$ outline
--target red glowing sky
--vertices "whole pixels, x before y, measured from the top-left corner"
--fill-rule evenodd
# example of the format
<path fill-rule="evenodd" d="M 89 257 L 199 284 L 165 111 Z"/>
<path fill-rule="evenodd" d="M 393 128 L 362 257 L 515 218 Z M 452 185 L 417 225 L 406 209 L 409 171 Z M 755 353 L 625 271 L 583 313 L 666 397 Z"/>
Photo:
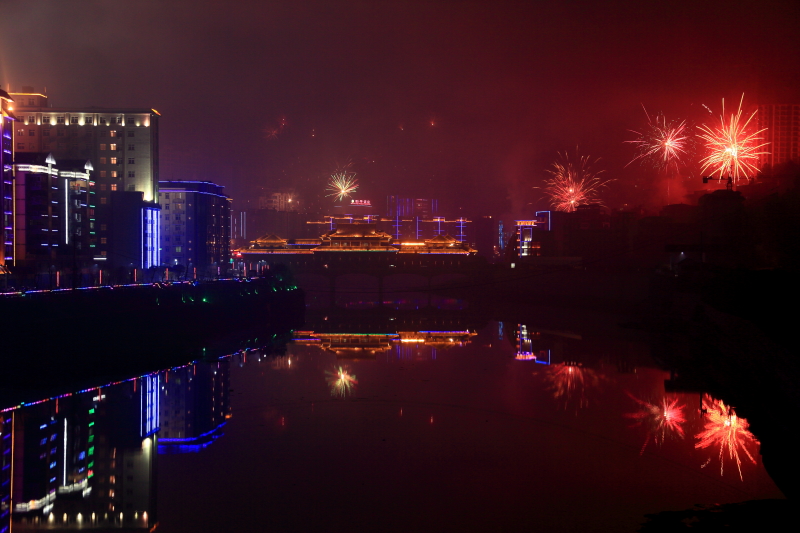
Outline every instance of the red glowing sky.
<path fill-rule="evenodd" d="M 307 196 L 324 197 L 325 181 L 337 164 L 352 159 L 364 199 L 393 193 L 449 199 L 468 213 L 516 211 L 541 197 L 531 187 L 540 184 L 557 151 L 581 145 L 581 152 L 602 158 L 609 177 L 617 178 L 606 204 L 645 202 L 648 192 L 640 177 L 649 170 L 635 165 L 622 169 L 635 153 L 624 142 L 645 120 L 640 104 L 674 118 L 705 119 L 702 103 L 718 112 L 722 97 L 732 101 L 745 92 L 745 103 L 800 103 L 796 30 L 800 25 L 800 6 L 791 1 L 699 2 L 473 2 L 451 1 L 362 2 L 267 2 L 244 0 L 233 4 L 205 1 L 72 2 L 4 0 L 0 29 L 0 84 L 15 91 L 25 84 L 48 92 L 54 105 L 147 106 L 161 111 L 162 179 L 210 179 L 225 185 L 240 209 L 258 187 L 294 186 Z"/>

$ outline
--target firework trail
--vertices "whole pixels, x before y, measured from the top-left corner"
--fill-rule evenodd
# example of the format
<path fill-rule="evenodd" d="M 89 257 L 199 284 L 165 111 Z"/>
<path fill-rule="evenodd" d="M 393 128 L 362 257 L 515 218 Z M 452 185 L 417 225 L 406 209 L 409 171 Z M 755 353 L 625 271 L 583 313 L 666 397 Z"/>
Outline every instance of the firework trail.
<path fill-rule="evenodd" d="M 343 171 L 332 174 L 329 180 L 327 189 L 331 193 L 325 196 L 334 196 L 340 201 L 349 196 L 357 190 L 358 186 L 357 180 L 354 173 L 350 173 Z"/>
<path fill-rule="evenodd" d="M 754 444 L 758 444 L 758 441 L 748 429 L 749 425 L 746 420 L 737 416 L 732 408 L 726 405 L 720 400 L 708 399 L 704 397 L 702 402 L 706 415 L 704 430 L 697 434 L 695 438 L 699 441 L 695 443 L 695 449 L 702 449 L 719 447 L 720 473 L 723 474 L 725 454 L 736 463 L 742 481 L 741 462 L 740 451 L 744 453 L 754 465 L 756 460 L 747 448 Z M 703 467 L 710 463 L 711 458 L 709 458 Z"/>
<path fill-rule="evenodd" d="M 567 152 L 559 153 L 559 159 L 552 164 L 553 168 L 545 170 L 553 177 L 546 180 L 544 190 L 550 197 L 550 204 L 555 210 L 573 212 L 579 205 L 591 203 L 602 204 L 597 195 L 600 189 L 606 187 L 611 180 L 603 180 L 598 177 L 604 171 L 594 171 L 591 166 L 599 160 L 591 161 L 589 156 L 578 156 L 576 148 L 576 154 L 572 160 Z"/>
<path fill-rule="evenodd" d="M 637 135 L 637 139 L 625 142 L 636 146 L 638 153 L 625 167 L 638 160 L 650 163 L 657 167 L 667 170 L 672 169 L 676 171 L 683 162 L 682 158 L 687 156 L 692 139 L 685 121 L 667 121 L 663 113 L 651 118 L 643 106 L 648 121 L 646 126 L 641 132 L 629 130 Z"/>
<path fill-rule="evenodd" d="M 345 398 L 352 394 L 353 390 L 358 383 L 356 376 L 339 365 L 338 370 L 330 371 L 326 371 L 326 379 L 331 391 L 332 396 L 340 398 Z"/>
<path fill-rule="evenodd" d="M 652 437 L 656 444 L 662 445 L 668 435 L 684 438 L 684 431 L 682 426 L 686 421 L 683 411 L 684 405 L 678 405 L 679 400 L 675 398 L 671 400 L 665 397 L 661 402 L 656 404 L 640 400 L 629 393 L 627 394 L 640 406 L 637 412 L 623 415 L 636 421 L 635 426 L 643 426 L 647 428 L 647 435 L 640 451 L 641 456 Z"/>
<path fill-rule="evenodd" d="M 722 113 L 719 118 L 719 124 L 715 126 L 702 125 L 698 127 L 700 131 L 699 137 L 705 142 L 707 154 L 701 161 L 703 165 L 701 172 L 711 171 L 711 175 L 718 174 L 720 178 L 731 176 L 734 183 L 744 180 L 758 172 L 757 164 L 759 156 L 770 153 L 761 149 L 770 143 L 759 143 L 763 139 L 759 136 L 765 129 L 751 132 L 750 123 L 758 111 L 754 112 L 743 121 L 742 112 L 743 94 L 737 112 L 726 119 L 723 98 L 722 105 Z"/>

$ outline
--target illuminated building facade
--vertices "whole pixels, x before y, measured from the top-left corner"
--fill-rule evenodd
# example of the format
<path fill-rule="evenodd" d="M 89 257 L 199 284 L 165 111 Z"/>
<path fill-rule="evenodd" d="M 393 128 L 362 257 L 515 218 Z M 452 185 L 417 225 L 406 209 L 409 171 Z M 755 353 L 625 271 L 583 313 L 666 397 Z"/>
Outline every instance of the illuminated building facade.
<path fill-rule="evenodd" d="M 93 180 L 91 163 L 86 160 L 56 160 L 51 154 L 35 153 L 21 153 L 16 155 L 15 166 L 15 250 L 16 264 L 33 266 L 40 272 L 54 266 L 58 269 L 80 269 L 91 263 L 93 251 L 97 243 L 94 195 L 95 184 Z"/>
<path fill-rule="evenodd" d="M 94 170 L 93 177 L 97 184 L 95 213 L 97 224 L 95 231 L 97 241 L 94 249 L 95 261 L 111 266 L 146 268 L 153 265 L 147 260 L 153 256 L 146 251 L 147 239 L 141 219 L 153 218 L 144 211 L 158 208 L 158 175 L 159 159 L 158 114 L 154 109 L 131 108 L 110 109 L 86 107 L 49 107 L 48 97 L 27 86 L 20 93 L 10 93 L 14 101 L 14 112 L 17 117 L 13 142 L 15 153 L 51 153 L 55 159 L 89 160 Z M 131 231 L 112 230 L 111 223 L 116 199 L 138 203 L 139 212 L 124 222 L 136 230 L 130 240 L 140 245 L 139 253 L 130 253 L 131 242 L 115 243 L 119 235 L 131 235 Z M 116 192 L 132 193 L 127 196 L 113 194 Z M 130 204 L 122 209 L 129 213 Z M 131 196 L 138 193 L 138 200 Z"/>
<path fill-rule="evenodd" d="M 766 166 L 774 167 L 789 161 L 800 163 L 800 105 L 760 105 L 758 112 L 758 129 L 763 131 L 759 135 L 764 143 L 770 143 L 763 149 L 768 153 L 760 155 L 760 164 L 762 168 Z"/>
<path fill-rule="evenodd" d="M 13 172 L 12 168 L 13 160 L 13 139 L 15 122 L 12 110 L 14 100 L 4 91 L 0 88 L 0 170 L 2 174 L 0 181 L 0 198 L 2 202 L 0 234 L 2 238 L 2 253 L 0 253 L 0 276 L 7 272 L 7 265 L 13 264 L 14 258 L 14 227 Z"/>
<path fill-rule="evenodd" d="M 442 261 L 444 255 L 456 260 L 448 262 L 453 266 L 459 266 L 461 259 L 476 256 L 476 250 L 449 235 L 440 235 L 421 242 L 405 242 L 395 243 L 391 235 L 378 229 L 376 223 L 347 223 L 339 222 L 335 229 L 327 232 L 317 239 L 300 239 L 286 240 L 273 235 L 268 235 L 252 241 L 249 247 L 237 250 L 235 254 L 235 260 L 243 263 L 251 270 L 257 268 L 258 263 L 290 263 L 299 261 L 305 264 L 330 263 L 355 260 L 374 264 L 390 261 L 394 267 L 404 263 Z"/>
<path fill-rule="evenodd" d="M 220 266 L 224 269 L 228 265 L 230 258 L 230 199 L 223 194 L 223 187 L 210 182 L 190 181 L 162 181 L 160 184 L 159 201 L 161 208 L 161 233 L 160 237 L 161 261 L 168 267 L 183 265 L 188 269 Z"/>

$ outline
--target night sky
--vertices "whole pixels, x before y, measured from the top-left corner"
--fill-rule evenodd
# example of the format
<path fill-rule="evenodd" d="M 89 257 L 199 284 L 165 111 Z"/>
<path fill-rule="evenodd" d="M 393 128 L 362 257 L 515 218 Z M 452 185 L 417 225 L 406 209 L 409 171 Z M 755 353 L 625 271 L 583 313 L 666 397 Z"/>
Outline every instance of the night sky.
<path fill-rule="evenodd" d="M 696 124 L 713 119 L 701 104 L 719 113 L 722 97 L 731 108 L 744 92 L 746 109 L 753 110 L 758 103 L 800 103 L 800 3 L 793 1 L 622 2 L 304 1 L 95 1 L 3 0 L 0 8 L 0 82 L 5 90 L 19 91 L 24 84 L 47 93 L 53 106 L 153 107 L 161 113 L 161 179 L 208 179 L 225 186 L 239 210 L 263 188 L 295 187 L 306 205 L 331 205 L 324 192 L 326 179 L 338 166 L 349 165 L 362 186 L 356 196 L 381 204 L 386 193 L 437 198 L 464 214 L 523 214 L 526 209 L 546 207 L 539 186 L 558 151 L 575 149 L 600 160 L 597 164 L 613 182 L 604 198 L 609 207 L 652 203 L 656 197 L 655 170 L 636 164 L 623 168 L 636 153 L 625 143 L 646 120 L 642 107 Z M 699 168 L 686 168 L 688 189 L 699 181 Z"/>

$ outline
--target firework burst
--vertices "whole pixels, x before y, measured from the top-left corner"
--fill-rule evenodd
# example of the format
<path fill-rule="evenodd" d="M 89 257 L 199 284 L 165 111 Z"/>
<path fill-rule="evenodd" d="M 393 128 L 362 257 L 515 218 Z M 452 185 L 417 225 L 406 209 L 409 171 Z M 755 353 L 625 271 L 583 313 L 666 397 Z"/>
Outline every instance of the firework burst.
<path fill-rule="evenodd" d="M 719 447 L 720 473 L 723 474 L 724 460 L 726 455 L 730 459 L 735 461 L 741 479 L 743 480 L 741 469 L 741 461 L 740 452 L 743 452 L 752 463 L 757 464 L 755 459 L 748 448 L 759 442 L 748 429 L 749 425 L 746 420 L 737 416 L 732 408 L 726 405 L 720 400 L 707 399 L 703 397 L 703 407 L 706 412 L 706 420 L 703 431 L 696 435 L 698 442 L 694 443 L 696 449 L 715 448 Z M 704 465 L 710 464 L 711 458 Z"/>
<path fill-rule="evenodd" d="M 636 146 L 638 153 L 626 166 L 638 160 L 642 162 L 648 162 L 659 168 L 669 171 L 670 169 L 676 172 L 683 163 L 682 158 L 687 157 L 693 137 L 688 133 L 688 128 L 685 121 L 667 121 L 664 115 L 660 113 L 652 118 L 643 106 L 648 121 L 646 126 L 641 132 L 629 130 L 637 135 L 637 139 L 625 142 Z"/>
<path fill-rule="evenodd" d="M 554 399 L 559 400 L 563 400 L 566 408 L 568 404 L 575 400 L 578 408 L 584 408 L 588 403 L 588 399 L 586 394 L 589 389 L 596 387 L 599 383 L 599 377 L 595 371 L 579 365 L 566 363 L 564 364 L 548 366 L 548 373 L 546 377 L 552 391 Z"/>
<path fill-rule="evenodd" d="M 599 176 L 603 171 L 595 171 L 591 168 L 598 160 L 592 161 L 589 156 L 580 156 L 576 154 L 571 160 L 567 152 L 559 153 L 559 159 L 553 163 L 552 168 L 546 170 L 552 177 L 545 181 L 545 191 L 549 196 L 551 205 L 555 210 L 571 212 L 576 210 L 579 205 L 591 203 L 602 204 L 598 197 L 599 190 L 607 186 L 611 180 L 602 180 Z"/>
<path fill-rule="evenodd" d="M 753 112 L 750 116 L 743 120 L 742 113 L 743 94 L 737 112 L 726 119 L 723 98 L 722 105 L 722 113 L 716 126 L 701 125 L 699 137 L 705 142 L 707 154 L 701 161 L 703 166 L 701 172 L 711 171 L 711 175 L 718 174 L 720 178 L 730 176 L 734 183 L 754 175 L 758 172 L 757 164 L 759 156 L 770 153 L 761 149 L 769 143 L 761 143 L 762 138 L 758 136 L 766 129 L 755 131 L 749 126 L 757 111 Z"/>
<path fill-rule="evenodd" d="M 331 193 L 325 196 L 331 196 L 335 197 L 340 201 L 348 197 L 357 190 L 358 186 L 357 180 L 354 173 L 350 173 L 345 171 L 341 171 L 333 174 L 329 180 L 327 189 Z"/>
<path fill-rule="evenodd" d="M 351 394 L 358 383 L 356 376 L 343 367 L 340 366 L 333 371 L 326 371 L 326 379 L 331 391 L 332 396 L 340 398 L 345 398 Z"/>
<path fill-rule="evenodd" d="M 629 393 L 629 395 L 639 406 L 639 411 L 624 415 L 636 421 L 635 426 L 643 426 L 647 428 L 647 435 L 640 451 L 640 456 L 652 438 L 659 445 L 663 444 L 667 436 L 684 438 L 684 431 L 682 426 L 686 421 L 683 411 L 684 406 L 680 405 L 677 398 L 672 399 L 664 398 L 660 403 L 652 403 L 640 400 Z"/>

